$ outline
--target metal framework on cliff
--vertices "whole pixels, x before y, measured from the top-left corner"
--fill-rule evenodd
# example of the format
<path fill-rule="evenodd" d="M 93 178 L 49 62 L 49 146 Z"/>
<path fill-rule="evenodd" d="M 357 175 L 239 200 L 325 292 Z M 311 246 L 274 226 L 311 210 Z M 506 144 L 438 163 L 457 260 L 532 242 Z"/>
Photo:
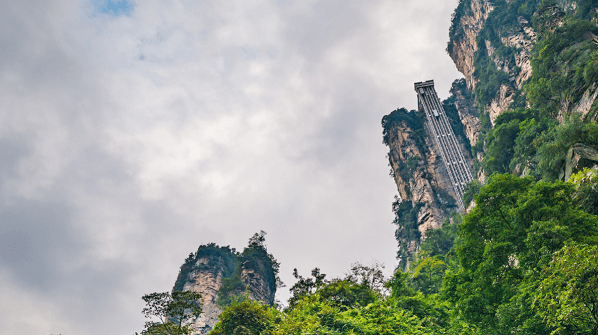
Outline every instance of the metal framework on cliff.
<path fill-rule="evenodd" d="M 426 119 L 426 127 L 435 141 L 439 150 L 455 192 L 460 209 L 464 211 L 464 205 L 462 199 L 465 185 L 473 179 L 471 170 L 465 159 L 445 112 L 434 88 L 434 80 L 424 81 L 413 84 L 417 93 L 419 110 L 425 113 Z"/>

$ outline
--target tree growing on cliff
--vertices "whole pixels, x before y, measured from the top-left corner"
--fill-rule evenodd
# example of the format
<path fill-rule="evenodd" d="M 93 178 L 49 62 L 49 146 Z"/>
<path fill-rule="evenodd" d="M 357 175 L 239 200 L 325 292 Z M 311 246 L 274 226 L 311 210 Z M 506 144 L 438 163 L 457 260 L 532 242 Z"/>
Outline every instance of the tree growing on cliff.
<path fill-rule="evenodd" d="M 593 260 L 595 249 L 586 248 L 583 254 L 566 252 L 565 245 L 587 245 L 595 248 L 598 241 L 598 216 L 587 213 L 571 200 L 575 194 L 575 187 L 572 183 L 537 181 L 532 177 L 521 178 L 509 174 L 495 175 L 475 198 L 476 206 L 465 218 L 459 229 L 460 240 L 457 250 L 460 266 L 459 270 L 445 275 L 443 286 L 444 296 L 456 306 L 457 317 L 477 327 L 485 334 L 504 334 L 515 333 L 536 334 L 559 333 L 559 328 L 581 323 L 571 315 L 584 320 L 592 318 L 594 314 L 583 309 L 587 303 L 595 303 L 596 299 L 575 296 L 572 292 L 596 293 L 585 288 L 595 271 L 594 265 L 582 266 L 581 259 Z M 589 321 L 584 321 L 583 331 L 574 334 L 590 334 L 584 330 L 594 330 L 596 325 Z M 542 299 L 546 300 L 544 305 L 539 303 Z"/>
<path fill-rule="evenodd" d="M 141 310 L 145 317 L 153 320 L 147 321 L 141 335 L 188 335 L 192 333 L 193 329 L 185 324 L 191 319 L 200 315 L 202 311 L 200 305 L 201 295 L 195 292 L 189 291 L 182 292 L 176 291 L 171 293 L 166 292 L 162 293 L 153 293 L 145 295 L 141 298 L 146 302 L 147 307 Z M 160 321 L 154 321 L 156 318 Z"/>

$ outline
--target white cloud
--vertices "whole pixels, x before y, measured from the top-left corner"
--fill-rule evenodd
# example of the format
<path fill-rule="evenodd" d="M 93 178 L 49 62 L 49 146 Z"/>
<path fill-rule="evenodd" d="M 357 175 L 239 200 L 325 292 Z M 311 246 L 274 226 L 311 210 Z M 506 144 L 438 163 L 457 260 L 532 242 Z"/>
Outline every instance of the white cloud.
<path fill-rule="evenodd" d="M 305 274 L 317 266 L 333 277 L 343 274 L 353 262 L 384 261 L 391 272 L 396 251 L 390 207 L 395 190 L 385 159 L 386 149 L 381 143 L 380 118 L 397 107 L 416 108 L 412 82 L 435 78 L 440 96 L 446 96 L 452 80 L 459 76 L 444 50 L 454 1 L 299 2 L 277 1 L 198 2 L 194 1 L 137 1 L 130 16 L 87 15 L 84 1 L 43 2 L 11 2 L 0 15 L 0 43 L 13 46 L 0 52 L 0 155 L 5 163 L 0 168 L 0 248 L 18 242 L 24 249 L 9 259 L 0 259 L 2 283 L 12 287 L 10 296 L 2 290 L 0 301 L 14 301 L 17 293 L 27 297 L 19 308 L 32 311 L 28 318 L 0 317 L 0 329 L 89 334 L 130 333 L 142 327 L 141 294 L 169 290 L 186 255 L 204 243 L 213 242 L 241 249 L 255 231 L 266 230 L 268 248 L 282 264 L 281 275 L 291 285 L 294 266 Z"/>

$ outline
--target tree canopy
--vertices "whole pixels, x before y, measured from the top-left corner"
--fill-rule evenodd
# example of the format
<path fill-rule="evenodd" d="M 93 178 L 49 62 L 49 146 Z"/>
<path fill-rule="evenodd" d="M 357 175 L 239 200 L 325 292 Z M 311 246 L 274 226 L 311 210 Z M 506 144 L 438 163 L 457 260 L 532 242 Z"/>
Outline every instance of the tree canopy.
<path fill-rule="evenodd" d="M 200 315 L 202 311 L 200 303 L 201 299 L 201 295 L 195 292 L 189 291 L 182 292 L 178 291 L 170 293 L 166 292 L 162 293 L 153 293 L 145 295 L 142 298 L 145 302 L 147 306 L 142 311 L 145 317 L 151 319 L 145 323 L 144 330 L 140 333 L 143 335 L 189 335 L 195 330 L 187 324 L 190 320 Z"/>

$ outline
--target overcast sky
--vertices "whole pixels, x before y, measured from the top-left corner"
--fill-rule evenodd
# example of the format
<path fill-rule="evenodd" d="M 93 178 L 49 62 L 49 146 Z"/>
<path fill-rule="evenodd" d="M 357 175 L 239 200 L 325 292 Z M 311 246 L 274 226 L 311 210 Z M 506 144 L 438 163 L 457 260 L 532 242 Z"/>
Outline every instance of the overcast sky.
<path fill-rule="evenodd" d="M 382 116 L 399 107 L 417 108 L 413 82 L 434 79 L 440 97 L 447 97 L 451 82 L 461 76 L 445 51 L 451 15 L 458 0 L 330 1 L 303 0 L 235 1 L 165 0 L 92 1 L 86 0 L 1 0 L 0 29 L 0 324 L 1 334 L 78 335 L 130 334 L 143 328 L 142 294 L 169 291 L 186 256 L 209 241 L 242 249 L 254 232 L 265 230 L 268 249 L 281 263 L 281 276 L 287 287 L 279 291 L 278 299 L 287 300 L 294 266 L 305 276 L 316 266 L 331 277 L 343 275 L 353 263 L 384 262 L 389 275 L 397 263 L 391 205 L 397 189 L 389 174 L 380 123 Z"/>

